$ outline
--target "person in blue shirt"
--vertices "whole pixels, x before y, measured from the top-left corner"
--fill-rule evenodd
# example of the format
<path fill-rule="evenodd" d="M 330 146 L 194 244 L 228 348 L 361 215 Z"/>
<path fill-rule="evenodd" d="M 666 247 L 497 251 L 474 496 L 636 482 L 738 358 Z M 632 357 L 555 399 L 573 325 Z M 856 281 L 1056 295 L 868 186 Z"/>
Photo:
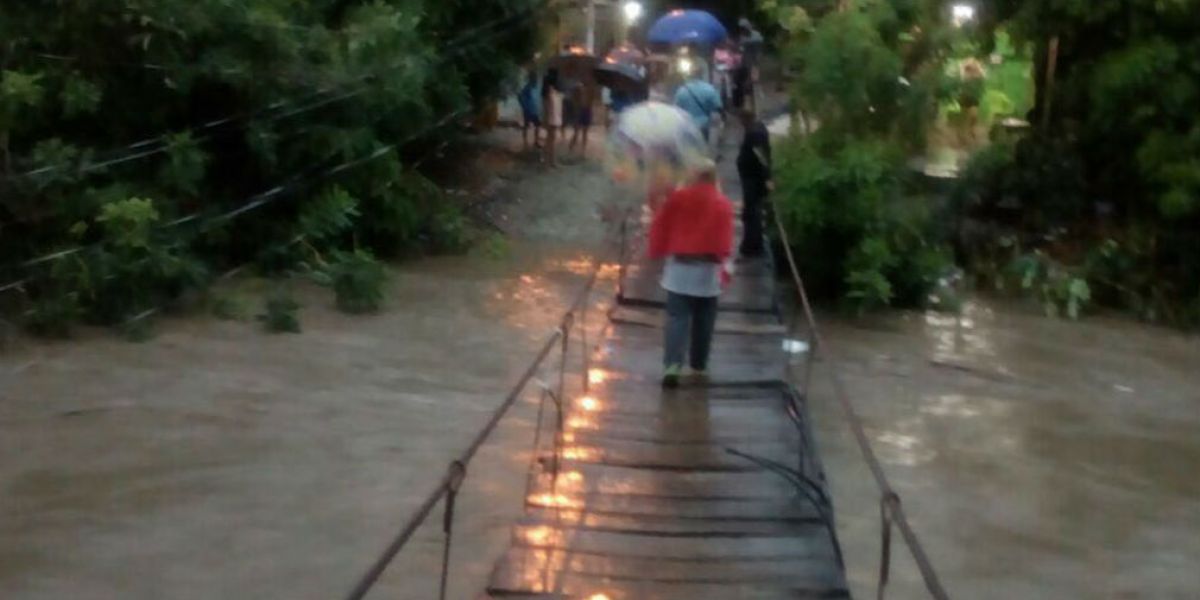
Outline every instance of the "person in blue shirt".
<path fill-rule="evenodd" d="M 518 100 L 522 110 L 524 120 L 522 130 L 523 149 L 528 152 L 530 147 L 528 137 L 529 129 L 533 128 L 533 148 L 540 148 L 541 111 L 540 92 L 537 71 L 530 69 L 526 81 L 518 95 Z"/>
<path fill-rule="evenodd" d="M 714 114 L 722 111 L 723 107 L 720 95 L 716 88 L 711 84 L 697 76 L 693 76 L 678 88 L 674 100 L 675 104 L 689 114 L 694 122 L 703 134 L 705 141 L 709 140 L 711 120 Z"/>

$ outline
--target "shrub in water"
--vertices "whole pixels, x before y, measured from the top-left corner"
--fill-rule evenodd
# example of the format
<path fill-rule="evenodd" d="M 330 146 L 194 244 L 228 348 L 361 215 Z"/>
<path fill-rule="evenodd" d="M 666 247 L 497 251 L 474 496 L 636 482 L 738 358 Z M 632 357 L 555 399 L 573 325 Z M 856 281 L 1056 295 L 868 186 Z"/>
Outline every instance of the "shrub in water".
<path fill-rule="evenodd" d="M 337 307 L 344 312 L 355 314 L 374 312 L 380 309 L 384 299 L 384 290 L 388 276 L 386 268 L 370 252 L 363 250 L 356 250 L 352 252 L 335 252 L 330 263 L 317 276 L 318 281 L 331 287 L 335 290 Z"/>
<path fill-rule="evenodd" d="M 274 333 L 301 333 L 301 326 L 298 316 L 298 312 L 301 306 L 293 297 L 286 287 L 280 286 L 268 297 L 265 308 L 265 312 L 258 317 L 267 331 Z"/>

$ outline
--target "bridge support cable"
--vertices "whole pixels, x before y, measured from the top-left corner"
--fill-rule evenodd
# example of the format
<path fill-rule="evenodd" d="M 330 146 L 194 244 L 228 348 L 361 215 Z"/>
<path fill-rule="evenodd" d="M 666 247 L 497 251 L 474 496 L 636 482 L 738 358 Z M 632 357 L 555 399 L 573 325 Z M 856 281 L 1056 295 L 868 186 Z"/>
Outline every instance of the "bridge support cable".
<path fill-rule="evenodd" d="M 826 361 L 835 396 L 880 492 L 880 506 L 882 527 L 881 540 L 881 562 L 877 596 L 882 600 L 890 577 L 891 533 L 893 526 L 899 531 L 917 566 L 927 590 L 935 600 L 949 600 L 949 597 L 918 536 L 908 520 L 900 495 L 895 491 L 882 466 L 865 431 L 862 419 L 851 400 L 844 382 L 836 366 L 830 346 L 821 333 L 791 245 L 790 238 L 781 218 L 781 212 L 776 205 L 774 219 L 785 253 L 791 276 L 797 291 L 804 317 L 813 343 L 807 360 L 809 372 L 818 352 Z"/>

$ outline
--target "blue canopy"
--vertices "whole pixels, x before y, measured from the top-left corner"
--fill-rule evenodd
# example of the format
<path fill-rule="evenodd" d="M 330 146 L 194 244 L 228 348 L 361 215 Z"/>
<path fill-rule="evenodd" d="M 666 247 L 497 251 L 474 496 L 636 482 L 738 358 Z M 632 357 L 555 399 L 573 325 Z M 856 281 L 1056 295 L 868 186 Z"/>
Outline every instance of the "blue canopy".
<path fill-rule="evenodd" d="M 674 45 L 685 44 L 697 44 L 714 46 L 728 38 L 728 32 L 718 19 L 708 12 L 697 10 L 675 10 L 656 21 L 648 32 L 649 43 Z"/>

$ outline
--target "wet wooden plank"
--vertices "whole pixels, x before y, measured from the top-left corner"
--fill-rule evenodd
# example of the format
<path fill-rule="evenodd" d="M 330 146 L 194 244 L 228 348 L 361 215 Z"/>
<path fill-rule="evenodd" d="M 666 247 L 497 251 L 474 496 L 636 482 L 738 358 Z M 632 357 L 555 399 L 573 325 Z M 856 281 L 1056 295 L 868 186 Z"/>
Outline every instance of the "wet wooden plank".
<path fill-rule="evenodd" d="M 573 414 L 565 420 L 565 432 L 569 434 L 577 432 L 586 433 L 603 432 L 619 438 L 647 439 L 652 437 L 670 443 L 703 442 L 707 441 L 717 446 L 738 447 L 744 442 L 757 440 L 785 444 L 797 438 L 797 434 L 788 417 L 780 411 L 771 421 L 762 422 L 732 415 L 727 418 L 713 418 L 707 419 L 686 415 L 667 415 L 652 418 L 614 414 Z"/>
<path fill-rule="evenodd" d="M 534 527 L 543 525 L 566 526 L 579 529 L 648 536 L 700 538 L 724 537 L 729 538 L 758 537 L 793 537 L 805 534 L 813 523 L 818 521 L 814 518 L 792 517 L 783 515 L 762 517 L 756 516 L 741 516 L 733 518 L 703 518 L 672 515 L 639 515 L 595 513 L 583 508 L 579 509 L 530 507 L 519 521 L 521 525 Z"/>
<path fill-rule="evenodd" d="M 643 556 L 633 557 L 593 554 L 568 550 L 525 548 L 511 548 L 497 568 L 505 574 L 496 582 L 496 588 L 505 588 L 505 578 L 511 578 L 515 582 L 525 583 L 548 575 L 554 579 L 570 576 L 585 578 L 601 578 L 613 581 L 638 582 L 657 584 L 733 584 L 738 585 L 771 584 L 832 590 L 841 588 L 841 582 L 836 572 L 831 572 L 823 559 L 794 558 L 771 560 L 755 560 L 733 559 L 717 562 Z"/>
<path fill-rule="evenodd" d="M 812 520 L 819 517 L 819 511 L 810 503 L 799 498 L 782 496 L 759 499 L 732 499 L 685 496 L 670 497 L 647 495 L 594 493 L 566 490 L 547 481 L 535 486 L 527 501 L 528 506 L 540 508 L 585 507 L 588 511 L 601 514 L 617 514 L 629 516 L 674 516 L 686 518 L 721 519 L 732 519 L 748 517 L 764 519 L 781 516 L 789 519 Z"/>
<path fill-rule="evenodd" d="M 561 462 L 560 491 L 564 492 L 617 494 L 677 498 L 790 500 L 798 494 L 794 485 L 774 473 L 766 471 L 745 472 L 683 471 L 649 470 L 630 467 L 585 463 L 567 460 Z"/>
<path fill-rule="evenodd" d="M 665 536 L 650 536 L 581 529 L 568 526 L 550 525 L 517 526 L 513 532 L 513 545 L 517 547 L 548 549 L 572 549 L 582 553 L 620 557 L 653 557 L 700 562 L 716 562 L 726 560 L 750 560 L 759 561 L 818 558 L 835 560 L 833 547 L 825 527 L 818 525 L 808 525 L 804 535 L 793 536 L 685 538 Z"/>
<path fill-rule="evenodd" d="M 570 443 L 566 451 L 567 455 L 576 457 L 577 462 L 657 470 L 726 471 L 731 472 L 759 471 L 763 467 L 731 453 L 719 445 L 669 445 L 623 441 L 605 440 L 601 444 Z"/>
<path fill-rule="evenodd" d="M 727 586 L 714 588 L 710 586 L 660 586 L 652 596 L 638 595 L 642 591 L 632 592 L 608 589 L 603 592 L 588 592 L 572 595 L 560 593 L 540 593 L 536 594 L 501 592 L 494 596 L 486 594 L 480 600 L 595 600 L 599 597 L 615 600 L 726 600 L 733 598 L 740 600 L 772 600 L 776 599 L 799 600 L 832 600 L 850 597 L 848 592 L 821 592 L 768 588 L 756 590 L 739 587 L 731 591 Z M 735 595 L 729 596 L 732 591 Z"/>
<path fill-rule="evenodd" d="M 489 593 L 507 597 L 514 592 L 545 592 L 565 594 L 569 597 L 593 599 L 599 596 L 611 600 L 762 600 L 846 597 L 844 585 L 833 581 L 799 581 L 795 578 L 741 582 L 700 583 L 655 579 L 649 575 L 633 579 L 625 579 L 593 573 L 573 572 L 552 572 L 546 573 L 505 571 L 502 575 L 495 577 Z"/>
<path fill-rule="evenodd" d="M 786 328 L 775 315 L 762 313 L 744 313 L 732 312 L 719 315 L 716 324 L 716 333 L 752 335 L 770 334 L 779 335 L 786 333 Z M 617 324 L 641 326 L 658 329 L 662 329 L 666 319 L 665 310 L 661 308 L 617 305 L 610 315 L 610 319 Z"/>
<path fill-rule="evenodd" d="M 775 382 L 783 379 L 786 358 L 782 353 L 782 336 L 746 336 L 718 334 L 714 338 L 709 363 L 709 376 L 712 384 L 721 385 Z M 601 350 L 596 357 L 596 367 L 614 372 L 615 378 L 649 381 L 662 377 L 662 332 L 646 328 L 625 327 L 601 344 Z"/>

